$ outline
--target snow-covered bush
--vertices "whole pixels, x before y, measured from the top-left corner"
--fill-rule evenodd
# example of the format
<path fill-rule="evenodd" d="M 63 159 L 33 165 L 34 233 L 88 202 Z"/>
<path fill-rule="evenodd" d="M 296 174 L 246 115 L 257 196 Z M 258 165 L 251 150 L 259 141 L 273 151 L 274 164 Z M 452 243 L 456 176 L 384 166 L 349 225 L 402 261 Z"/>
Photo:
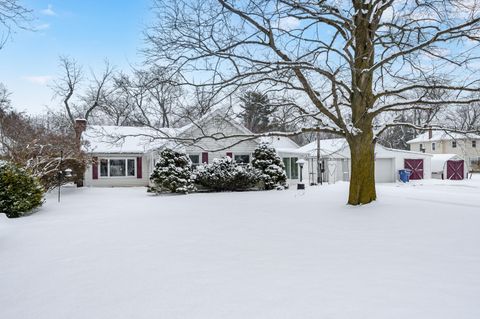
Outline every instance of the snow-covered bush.
<path fill-rule="evenodd" d="M 263 143 L 253 152 L 252 166 L 262 172 L 261 179 L 264 185 L 264 189 L 270 190 L 275 188 L 278 186 L 285 186 L 287 177 L 285 172 L 284 165 L 281 159 L 277 154 L 274 148 L 271 147 L 267 144 Z"/>
<path fill-rule="evenodd" d="M 32 175 L 26 170 L 8 162 L 0 161 L 0 213 L 5 213 L 10 218 L 21 217 L 33 209 L 39 207 L 43 202 L 44 189 L 38 179 Z"/>
<path fill-rule="evenodd" d="M 261 173 L 250 165 L 241 166 L 229 157 L 225 157 L 220 159 L 214 159 L 211 164 L 204 165 L 199 167 L 196 174 L 196 183 L 205 188 L 216 191 L 229 191 L 244 190 L 252 188 L 256 186 L 260 180 Z"/>
<path fill-rule="evenodd" d="M 166 191 L 174 193 L 181 193 L 185 194 L 190 192 L 195 191 L 194 181 L 191 168 L 191 162 L 187 155 L 176 152 L 170 149 L 166 149 L 161 152 L 159 161 L 155 166 L 155 168 L 150 178 L 154 185 L 150 189 L 150 191 L 157 192 L 164 192 Z"/>

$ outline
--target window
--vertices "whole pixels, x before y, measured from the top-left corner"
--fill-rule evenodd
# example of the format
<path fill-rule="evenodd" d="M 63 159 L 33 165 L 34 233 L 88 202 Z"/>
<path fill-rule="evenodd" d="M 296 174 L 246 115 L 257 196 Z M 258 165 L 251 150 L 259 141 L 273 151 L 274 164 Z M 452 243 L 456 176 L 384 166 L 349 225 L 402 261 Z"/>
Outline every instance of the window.
<path fill-rule="evenodd" d="M 108 175 L 108 160 L 106 159 L 101 159 L 100 162 L 100 176 L 103 177 L 107 177 Z"/>
<path fill-rule="evenodd" d="M 298 164 L 296 163 L 298 159 L 297 157 L 290 157 L 292 158 L 285 157 L 287 158 L 283 158 L 283 160 L 285 167 L 285 171 L 288 179 L 298 179 L 299 170 L 298 168 Z"/>
<path fill-rule="evenodd" d="M 100 159 L 100 177 L 132 177 L 136 176 L 136 159 Z"/>
<path fill-rule="evenodd" d="M 288 179 L 292 178 L 289 176 L 291 176 L 290 172 L 291 168 L 290 164 L 291 164 L 290 158 L 283 158 L 284 165 L 285 167 L 285 171 Z"/>
<path fill-rule="evenodd" d="M 470 167 L 472 171 L 480 171 L 480 157 L 475 157 L 477 158 L 471 158 L 470 161 Z"/>
<path fill-rule="evenodd" d="M 125 160 L 110 160 L 109 173 L 110 177 L 114 177 L 125 176 L 126 174 Z"/>
<path fill-rule="evenodd" d="M 476 140 L 472 140 L 472 148 L 476 148 Z"/>
<path fill-rule="evenodd" d="M 196 166 L 200 165 L 200 155 L 197 154 L 193 155 L 195 154 L 192 154 L 188 155 L 192 163 L 193 168 L 194 167 L 198 167 Z"/>
<path fill-rule="evenodd" d="M 192 162 L 192 168 L 195 169 L 201 164 L 200 161 L 200 155 L 198 154 L 189 154 L 188 157 L 189 157 L 191 162 Z"/>
<path fill-rule="evenodd" d="M 419 148 L 420 152 L 424 152 L 423 145 L 424 144 L 419 144 Z"/>
<path fill-rule="evenodd" d="M 452 148 L 456 148 L 457 146 L 457 142 L 456 141 L 452 141 Z"/>
<path fill-rule="evenodd" d="M 299 158 L 294 157 L 292 158 L 291 159 L 291 178 L 294 179 L 298 179 L 298 175 L 299 173 L 298 168 L 298 164 L 296 163 L 298 159 Z"/>
<path fill-rule="evenodd" d="M 432 142 L 431 148 L 433 152 L 434 151 L 436 150 L 436 146 L 435 142 Z"/>
<path fill-rule="evenodd" d="M 127 176 L 135 176 L 135 160 L 133 159 L 128 159 L 127 162 Z"/>
<path fill-rule="evenodd" d="M 236 163 L 241 164 L 248 164 L 250 161 L 250 155 L 234 155 L 234 159 Z"/>

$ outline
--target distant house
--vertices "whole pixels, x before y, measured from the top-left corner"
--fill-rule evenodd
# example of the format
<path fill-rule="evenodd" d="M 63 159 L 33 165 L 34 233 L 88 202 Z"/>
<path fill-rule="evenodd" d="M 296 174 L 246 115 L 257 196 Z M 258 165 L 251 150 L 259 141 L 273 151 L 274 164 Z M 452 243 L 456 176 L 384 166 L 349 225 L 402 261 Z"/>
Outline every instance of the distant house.
<path fill-rule="evenodd" d="M 147 186 L 152 172 L 162 149 L 169 148 L 186 153 L 190 158 L 194 166 L 206 163 L 211 163 L 213 159 L 228 156 L 240 163 L 250 163 L 252 159 L 252 154 L 261 142 L 267 142 L 276 148 L 277 152 L 287 166 L 287 173 L 290 183 L 294 183 L 299 179 L 297 163 L 298 155 L 296 151 L 299 146 L 287 137 L 276 137 L 245 139 L 244 135 L 249 135 L 253 133 L 236 121 L 226 116 L 220 111 L 215 111 L 193 123 L 180 128 L 163 128 L 112 126 L 104 126 L 88 125 L 82 135 L 85 145 L 84 149 L 90 156 L 93 162 L 86 168 L 85 179 L 85 185 L 103 187 L 128 186 Z"/>
<path fill-rule="evenodd" d="M 432 154 L 454 154 L 459 156 L 465 160 L 465 166 L 468 171 L 472 170 L 479 171 L 480 169 L 480 135 L 472 134 L 464 134 L 440 131 L 432 131 L 430 130 L 407 142 L 410 146 L 410 150 Z"/>

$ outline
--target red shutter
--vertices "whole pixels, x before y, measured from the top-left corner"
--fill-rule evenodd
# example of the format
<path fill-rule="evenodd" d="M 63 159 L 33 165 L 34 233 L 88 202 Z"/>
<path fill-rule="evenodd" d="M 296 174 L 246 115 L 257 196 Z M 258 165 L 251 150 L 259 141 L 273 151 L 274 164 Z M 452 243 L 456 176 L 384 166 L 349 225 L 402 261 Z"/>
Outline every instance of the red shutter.
<path fill-rule="evenodd" d="M 203 152 L 202 155 L 202 164 L 206 163 L 207 165 L 208 163 L 208 152 Z"/>
<path fill-rule="evenodd" d="M 228 157 L 233 158 L 233 153 L 231 152 L 227 152 L 226 155 Z"/>
<path fill-rule="evenodd" d="M 98 180 L 98 157 L 93 157 L 92 160 L 92 179 L 96 180 L 97 178 Z"/>
<path fill-rule="evenodd" d="M 138 179 L 142 179 L 142 157 L 137 157 L 136 163 L 137 169 L 137 177 Z"/>

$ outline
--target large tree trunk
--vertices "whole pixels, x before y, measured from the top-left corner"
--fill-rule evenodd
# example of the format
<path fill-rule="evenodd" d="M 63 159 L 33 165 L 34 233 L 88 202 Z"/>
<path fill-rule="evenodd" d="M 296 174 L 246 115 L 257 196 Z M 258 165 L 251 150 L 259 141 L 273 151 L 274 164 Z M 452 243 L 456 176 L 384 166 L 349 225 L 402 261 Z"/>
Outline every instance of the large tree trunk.
<path fill-rule="evenodd" d="M 375 157 L 374 153 L 375 149 L 375 144 L 373 140 L 373 134 L 368 132 L 353 136 L 347 139 L 350 147 L 351 157 L 351 171 L 349 195 L 348 204 L 353 205 L 367 204 L 375 200 L 376 200 L 375 177 Z"/>

